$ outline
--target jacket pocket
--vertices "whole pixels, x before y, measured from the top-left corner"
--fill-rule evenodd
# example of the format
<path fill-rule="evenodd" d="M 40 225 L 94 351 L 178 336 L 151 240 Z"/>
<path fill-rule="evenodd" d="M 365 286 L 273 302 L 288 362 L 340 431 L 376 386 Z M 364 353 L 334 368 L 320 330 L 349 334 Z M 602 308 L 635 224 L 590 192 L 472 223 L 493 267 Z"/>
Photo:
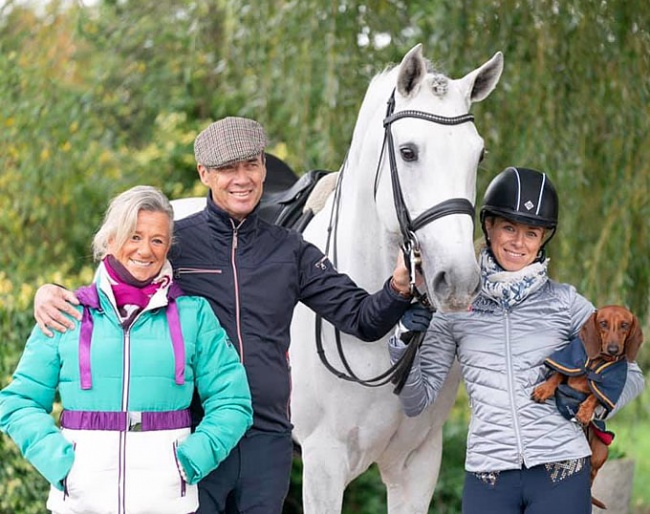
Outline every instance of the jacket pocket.
<path fill-rule="evenodd" d="M 177 453 L 178 441 L 174 441 L 173 446 L 173 453 L 177 471 L 179 477 L 180 483 L 180 496 L 183 497 L 187 494 L 187 484 L 186 480 L 181 463 L 178 459 Z"/>
<path fill-rule="evenodd" d="M 176 279 L 179 275 L 201 274 L 222 274 L 222 269 L 218 268 L 205 268 L 183 267 L 175 270 L 174 275 Z"/>
<path fill-rule="evenodd" d="M 73 460 L 73 464 L 65 478 L 64 478 L 62 483 L 63 487 L 63 501 L 67 501 L 66 500 L 69 496 L 69 491 L 68 484 L 69 478 L 74 467 L 74 462 Z M 76 456 L 76 443 L 75 441 L 71 441 L 73 447 L 73 451 L 75 454 L 75 458 Z"/>

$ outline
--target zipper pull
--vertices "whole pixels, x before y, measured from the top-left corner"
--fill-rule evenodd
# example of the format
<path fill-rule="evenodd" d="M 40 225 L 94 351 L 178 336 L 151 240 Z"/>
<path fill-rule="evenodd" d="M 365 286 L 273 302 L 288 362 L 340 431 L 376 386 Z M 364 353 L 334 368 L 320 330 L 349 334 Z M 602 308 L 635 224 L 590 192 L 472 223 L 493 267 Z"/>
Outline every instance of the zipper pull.
<path fill-rule="evenodd" d="M 238 233 L 237 229 L 234 229 L 233 232 L 233 250 L 237 250 L 238 244 Z"/>

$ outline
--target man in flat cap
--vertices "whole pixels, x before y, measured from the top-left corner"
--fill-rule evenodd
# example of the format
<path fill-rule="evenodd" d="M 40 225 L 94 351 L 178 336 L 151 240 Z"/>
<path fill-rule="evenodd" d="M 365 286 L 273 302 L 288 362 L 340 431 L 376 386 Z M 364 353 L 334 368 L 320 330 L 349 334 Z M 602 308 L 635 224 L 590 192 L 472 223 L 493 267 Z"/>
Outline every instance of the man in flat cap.
<path fill-rule="evenodd" d="M 263 127 L 254 120 L 236 117 L 227 117 L 210 125 L 197 136 L 194 145 L 194 149 L 198 172 L 202 183 L 210 189 L 212 200 L 233 218 L 240 221 L 254 210 L 262 196 L 266 170 L 264 159 L 264 152 L 267 142 Z"/>
<path fill-rule="evenodd" d="M 252 427 L 217 469 L 199 483 L 199 514 L 235 513 L 258 514 L 280 514 L 289 488 L 293 446 L 288 408 L 291 388 L 290 371 L 287 355 L 290 341 L 290 326 L 295 305 L 301 301 L 341 330 L 367 341 L 378 340 L 395 325 L 410 305 L 408 270 L 400 263 L 381 290 L 372 295 L 357 286 L 347 275 L 337 272 L 324 254 L 295 231 L 267 223 L 256 214 L 266 175 L 264 155 L 267 139 L 261 124 L 248 118 L 227 117 L 210 125 L 197 136 L 194 148 L 200 180 L 210 189 L 205 210 L 176 222 L 174 232 L 175 245 L 170 254 L 177 282 L 186 293 L 206 297 L 238 352 L 246 369 L 253 400 L 254 422 Z M 69 321 L 57 308 L 78 319 L 77 311 L 67 305 L 65 300 L 76 303 L 71 293 L 49 284 L 40 288 L 35 300 L 35 316 L 43 332 L 68 326 Z M 193 402 L 195 425 L 200 419 L 200 404 Z"/>

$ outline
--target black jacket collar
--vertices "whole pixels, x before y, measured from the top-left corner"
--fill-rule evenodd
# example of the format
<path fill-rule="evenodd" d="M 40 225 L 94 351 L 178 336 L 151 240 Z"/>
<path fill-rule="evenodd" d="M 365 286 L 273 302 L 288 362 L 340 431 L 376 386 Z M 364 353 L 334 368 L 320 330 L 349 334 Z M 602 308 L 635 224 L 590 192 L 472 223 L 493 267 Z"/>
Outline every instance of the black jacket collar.
<path fill-rule="evenodd" d="M 259 202 L 251 213 L 245 219 L 241 221 L 233 218 L 213 201 L 210 190 L 208 192 L 206 206 L 204 212 L 209 225 L 217 230 L 231 232 L 236 229 L 240 232 L 247 232 L 255 230 L 259 222 L 258 209 L 259 211 Z"/>

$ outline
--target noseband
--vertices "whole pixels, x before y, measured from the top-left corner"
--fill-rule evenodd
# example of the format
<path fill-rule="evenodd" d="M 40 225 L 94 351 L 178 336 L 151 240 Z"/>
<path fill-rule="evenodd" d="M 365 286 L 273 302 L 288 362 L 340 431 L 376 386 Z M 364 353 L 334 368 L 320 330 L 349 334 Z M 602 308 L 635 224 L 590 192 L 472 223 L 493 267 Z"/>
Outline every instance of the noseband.
<path fill-rule="evenodd" d="M 468 214 L 473 222 L 475 215 L 474 205 L 467 198 L 450 198 L 431 207 L 421 214 L 413 221 L 404 200 L 398 174 L 394 143 L 391 127 L 394 122 L 403 118 L 416 118 L 443 125 L 457 125 L 474 121 L 474 116 L 469 113 L 453 117 L 448 117 L 415 110 L 407 110 L 394 113 L 395 103 L 395 91 L 394 89 L 387 103 L 386 117 L 383 122 L 385 133 L 375 178 L 375 198 L 376 195 L 383 154 L 387 147 L 390 168 L 393 199 L 403 241 L 402 248 L 409 264 L 410 282 L 411 293 L 418 297 L 421 302 L 425 304 L 429 302 L 420 295 L 415 287 L 415 269 L 419 266 L 420 258 L 420 252 L 419 243 L 416 236 L 416 231 L 439 218 L 454 214 Z"/>

